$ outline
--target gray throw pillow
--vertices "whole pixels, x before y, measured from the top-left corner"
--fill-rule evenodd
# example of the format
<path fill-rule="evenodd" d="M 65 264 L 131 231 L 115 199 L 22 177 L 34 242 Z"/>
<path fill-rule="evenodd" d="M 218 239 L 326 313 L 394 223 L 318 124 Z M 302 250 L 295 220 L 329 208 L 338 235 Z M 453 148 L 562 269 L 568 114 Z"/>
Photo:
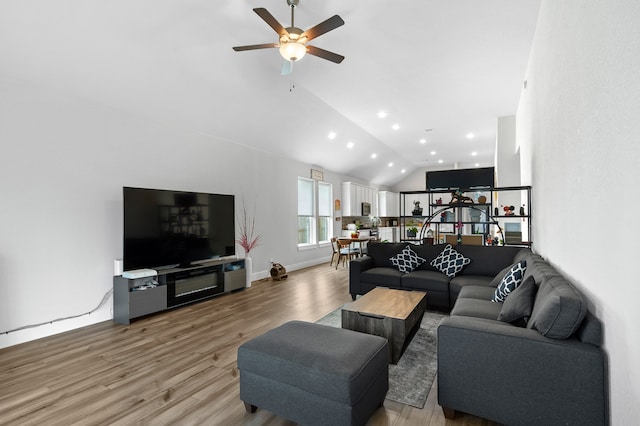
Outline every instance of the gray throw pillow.
<path fill-rule="evenodd" d="M 532 313 L 534 301 L 537 290 L 537 286 L 533 276 L 529 275 L 505 300 L 497 319 L 500 321 L 511 323 L 521 327 L 525 327 Z"/>

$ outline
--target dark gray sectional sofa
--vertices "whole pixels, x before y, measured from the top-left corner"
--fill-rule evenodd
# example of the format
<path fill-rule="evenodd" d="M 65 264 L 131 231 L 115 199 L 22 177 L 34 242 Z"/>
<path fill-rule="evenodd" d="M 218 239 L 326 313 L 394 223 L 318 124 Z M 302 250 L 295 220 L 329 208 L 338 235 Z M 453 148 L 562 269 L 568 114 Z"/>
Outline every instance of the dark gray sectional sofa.
<path fill-rule="evenodd" d="M 450 310 L 450 316 L 443 320 L 438 329 L 438 401 L 449 419 L 460 411 L 509 425 L 608 425 L 608 380 L 606 356 L 601 347 L 603 339 L 601 322 L 588 310 L 586 298 L 552 266 L 541 257 L 527 249 L 510 247 L 455 246 L 456 250 L 472 261 L 451 279 L 428 264 L 443 250 L 444 246 L 411 246 L 416 253 L 428 261 L 408 274 L 401 273 L 388 259 L 406 247 L 406 243 L 371 243 L 368 248 L 369 256 L 350 261 L 350 295 L 364 294 L 376 286 L 427 291 L 428 309 Z M 497 285 L 510 266 L 523 260 L 527 263 L 522 284 L 501 303 L 491 301 Z M 524 310 L 528 312 L 517 315 L 512 313 Z"/>
<path fill-rule="evenodd" d="M 461 289 L 470 285 L 490 286 L 497 274 L 523 257 L 531 253 L 529 249 L 510 246 L 483 246 L 461 245 L 454 248 L 472 261 L 461 272 L 451 279 L 430 265 L 430 261 L 436 258 L 446 245 L 411 245 L 412 249 L 421 257 L 427 260 L 411 273 L 403 274 L 391 263 L 390 258 L 399 253 L 406 247 L 408 243 L 368 243 L 368 256 L 355 259 L 350 262 L 349 291 L 354 301 L 357 295 L 363 295 L 377 286 L 428 292 L 427 309 L 449 312 L 453 306 Z"/>

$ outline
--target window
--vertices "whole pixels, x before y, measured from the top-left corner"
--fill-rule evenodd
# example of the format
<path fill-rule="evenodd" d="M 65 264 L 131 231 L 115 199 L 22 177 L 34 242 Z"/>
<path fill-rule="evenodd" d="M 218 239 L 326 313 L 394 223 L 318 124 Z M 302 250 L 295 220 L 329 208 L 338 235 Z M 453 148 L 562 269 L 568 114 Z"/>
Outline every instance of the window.
<path fill-rule="evenodd" d="M 298 245 L 315 244 L 316 240 L 315 229 L 315 192 L 314 181 L 309 179 L 298 178 Z"/>
<path fill-rule="evenodd" d="M 332 185 L 324 182 L 318 182 L 318 236 L 319 242 L 329 242 L 332 236 L 332 232 L 333 228 L 332 223 Z"/>
<path fill-rule="evenodd" d="M 315 245 L 319 243 L 328 242 L 331 238 L 333 233 L 332 218 L 332 185 L 324 182 L 317 182 L 310 179 L 298 178 L 298 246 L 302 246 Z"/>

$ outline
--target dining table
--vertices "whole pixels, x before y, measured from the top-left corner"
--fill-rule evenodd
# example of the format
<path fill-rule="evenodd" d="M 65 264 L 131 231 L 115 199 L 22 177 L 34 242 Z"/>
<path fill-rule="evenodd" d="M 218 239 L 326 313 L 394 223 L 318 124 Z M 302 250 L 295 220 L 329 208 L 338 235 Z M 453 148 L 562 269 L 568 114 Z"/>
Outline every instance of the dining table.
<path fill-rule="evenodd" d="M 364 254 L 363 249 L 366 245 L 366 243 L 370 241 L 372 239 L 369 237 L 363 237 L 357 236 L 359 237 L 343 237 L 339 239 L 344 240 L 350 240 L 350 243 L 355 249 L 356 247 L 359 253 L 359 256 L 362 256 Z M 357 243 L 357 247 L 355 246 Z"/>

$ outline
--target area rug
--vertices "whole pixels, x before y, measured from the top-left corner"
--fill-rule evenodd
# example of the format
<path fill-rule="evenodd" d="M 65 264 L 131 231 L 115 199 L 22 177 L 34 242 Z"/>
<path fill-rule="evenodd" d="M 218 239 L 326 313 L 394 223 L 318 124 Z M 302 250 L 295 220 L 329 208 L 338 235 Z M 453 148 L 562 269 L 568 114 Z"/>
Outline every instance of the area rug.
<path fill-rule="evenodd" d="M 437 372 L 437 345 L 436 331 L 441 319 L 448 315 L 434 312 L 425 312 L 420 328 L 416 333 L 397 364 L 389 366 L 389 388 L 386 398 L 393 401 L 419 408 L 423 408 Z M 319 319 L 317 323 L 341 328 L 341 307 Z"/>

